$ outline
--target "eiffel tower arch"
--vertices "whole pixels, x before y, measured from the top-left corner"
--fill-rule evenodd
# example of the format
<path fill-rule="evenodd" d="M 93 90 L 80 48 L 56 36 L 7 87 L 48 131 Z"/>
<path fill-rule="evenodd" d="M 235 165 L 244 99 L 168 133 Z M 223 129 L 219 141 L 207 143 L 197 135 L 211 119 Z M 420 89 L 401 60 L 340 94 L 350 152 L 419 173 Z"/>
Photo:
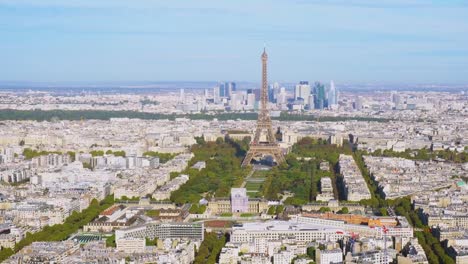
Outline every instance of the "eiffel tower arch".
<path fill-rule="evenodd" d="M 268 56 L 265 49 L 264 50 L 261 57 L 262 61 L 262 81 L 261 96 L 260 100 L 261 104 L 257 122 L 257 126 L 254 135 L 254 137 L 250 144 L 250 147 L 242 163 L 242 167 L 249 165 L 254 158 L 260 156 L 272 156 L 275 160 L 277 164 L 279 164 L 285 161 L 282 151 L 275 137 L 272 127 L 272 123 L 269 111 L 267 107 L 268 101 L 268 90 L 267 67 Z M 265 138 L 261 138 L 263 134 Z"/>

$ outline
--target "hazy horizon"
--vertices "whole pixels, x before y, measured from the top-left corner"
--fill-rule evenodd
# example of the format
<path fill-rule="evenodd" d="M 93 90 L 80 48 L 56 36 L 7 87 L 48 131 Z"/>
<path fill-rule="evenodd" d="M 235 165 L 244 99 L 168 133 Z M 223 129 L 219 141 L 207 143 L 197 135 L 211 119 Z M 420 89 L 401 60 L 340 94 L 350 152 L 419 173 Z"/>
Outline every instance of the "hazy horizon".
<path fill-rule="evenodd" d="M 260 79 L 260 56 L 265 42 L 269 56 L 269 79 L 296 82 L 302 80 L 333 80 L 337 83 L 362 83 L 455 84 L 468 83 L 468 3 L 463 1 L 386 0 L 377 2 L 368 0 L 296 1 L 146 1 L 130 2 L 121 0 L 86 1 L 28 0 L 0 0 L 0 30 L 2 37 L 0 44 L 0 80 L 43 82 L 133 82 L 141 80 L 203 81 L 210 80 L 243 80 L 257 83 Z"/>

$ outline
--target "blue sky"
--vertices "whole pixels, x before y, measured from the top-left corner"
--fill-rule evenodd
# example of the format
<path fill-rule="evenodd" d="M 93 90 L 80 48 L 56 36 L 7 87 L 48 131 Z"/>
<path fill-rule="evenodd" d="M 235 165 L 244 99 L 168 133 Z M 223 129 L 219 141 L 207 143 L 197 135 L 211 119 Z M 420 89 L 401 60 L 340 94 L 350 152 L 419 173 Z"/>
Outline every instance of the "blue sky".
<path fill-rule="evenodd" d="M 468 83 L 468 1 L 392 0 L 344 0 L 248 1 L 238 0 L 234 1 L 120 0 L 0 0 L 0 80 L 21 81 L 212 81 L 222 80 L 258 81 L 260 77 L 260 54 L 265 42 L 270 56 L 270 79 L 281 81 L 317 80 L 342 82 L 435 83 Z"/>

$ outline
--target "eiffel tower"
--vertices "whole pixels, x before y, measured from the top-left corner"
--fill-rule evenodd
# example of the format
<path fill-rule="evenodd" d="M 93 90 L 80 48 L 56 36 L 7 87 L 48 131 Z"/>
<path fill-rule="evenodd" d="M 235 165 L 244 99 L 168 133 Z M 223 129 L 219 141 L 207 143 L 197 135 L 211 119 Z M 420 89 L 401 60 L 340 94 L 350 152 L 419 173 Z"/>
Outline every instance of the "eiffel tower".
<path fill-rule="evenodd" d="M 267 75 L 267 64 L 268 56 L 264 48 L 261 58 L 262 62 L 262 79 L 261 100 L 261 105 L 260 110 L 258 116 L 257 127 L 254 135 L 254 139 L 250 142 L 250 147 L 242 163 L 242 168 L 250 164 L 253 158 L 267 155 L 271 156 L 275 159 L 277 164 L 279 164 L 285 161 L 283 154 L 276 140 L 275 135 L 272 129 L 272 123 L 269 111 L 267 107 L 268 99 L 268 93 L 267 89 L 268 84 Z M 266 137 L 266 141 L 260 141 L 262 133 L 264 133 Z"/>

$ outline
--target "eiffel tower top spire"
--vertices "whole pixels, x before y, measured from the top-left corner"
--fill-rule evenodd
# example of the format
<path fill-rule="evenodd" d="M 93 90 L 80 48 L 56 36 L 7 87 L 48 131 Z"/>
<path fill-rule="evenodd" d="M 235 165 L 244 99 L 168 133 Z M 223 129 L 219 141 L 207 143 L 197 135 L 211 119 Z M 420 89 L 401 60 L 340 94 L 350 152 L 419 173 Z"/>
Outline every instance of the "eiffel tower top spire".
<path fill-rule="evenodd" d="M 261 57 L 262 61 L 262 79 L 261 96 L 260 100 L 261 104 L 259 116 L 259 122 L 261 117 L 269 117 L 269 113 L 267 108 L 268 100 L 268 81 L 267 66 L 268 56 L 266 52 L 266 51 L 265 47 Z"/>

